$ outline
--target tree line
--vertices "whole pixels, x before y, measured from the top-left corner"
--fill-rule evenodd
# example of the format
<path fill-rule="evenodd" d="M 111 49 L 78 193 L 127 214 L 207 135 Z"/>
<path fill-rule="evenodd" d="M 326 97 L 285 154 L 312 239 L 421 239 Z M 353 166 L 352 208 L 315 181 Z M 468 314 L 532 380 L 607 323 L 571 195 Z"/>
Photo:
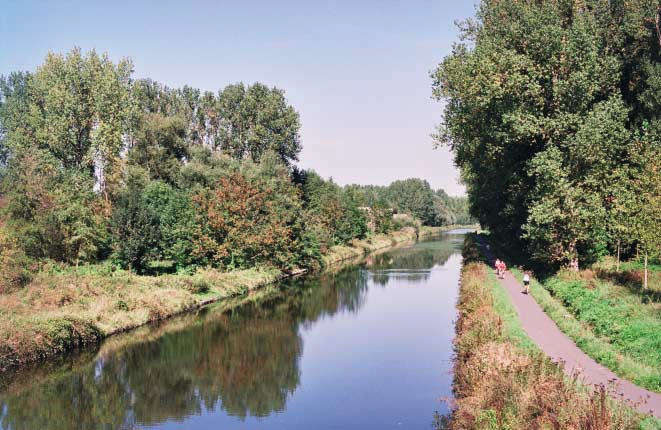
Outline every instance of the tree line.
<path fill-rule="evenodd" d="M 471 213 L 490 230 L 498 242 L 521 254 L 529 254 L 541 267 L 554 268 L 589 263 L 606 254 L 639 254 L 656 259 L 661 251 L 661 152 L 661 8 L 656 0 L 617 1 L 609 0 L 520 1 L 482 0 L 474 17 L 460 24 L 461 40 L 432 74 L 434 97 L 446 101 L 443 119 L 435 136 L 438 143 L 450 145 L 468 190 Z"/>
<path fill-rule="evenodd" d="M 141 274 L 168 270 L 194 271 L 200 265 L 227 270 L 268 264 L 284 270 L 319 267 L 323 254 L 332 246 L 400 227 L 392 219 L 392 210 L 404 211 L 433 226 L 465 219 L 465 204 L 420 180 L 409 180 L 386 187 L 340 186 L 310 170 L 302 170 L 296 166 L 301 147 L 299 114 L 287 101 L 282 90 L 261 85 L 230 84 L 216 93 L 187 87 L 173 89 L 148 79 L 132 79 L 133 65 L 127 58 L 115 63 L 105 55 L 75 49 L 65 54 L 50 53 L 35 72 L 15 72 L 0 79 L 0 254 L 4 269 L 0 279 L 0 290 L 24 284 L 34 270 L 47 261 L 73 265 L 106 261 Z"/>

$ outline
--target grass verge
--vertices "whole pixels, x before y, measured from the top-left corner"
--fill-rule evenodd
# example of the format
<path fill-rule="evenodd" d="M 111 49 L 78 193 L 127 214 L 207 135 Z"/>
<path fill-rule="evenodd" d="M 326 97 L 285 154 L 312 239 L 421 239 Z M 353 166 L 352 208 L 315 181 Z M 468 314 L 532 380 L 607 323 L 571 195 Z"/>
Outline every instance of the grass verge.
<path fill-rule="evenodd" d="M 590 270 L 578 273 L 562 272 L 545 280 L 543 284 L 533 279 L 531 283 L 531 294 L 564 333 L 568 336 L 587 354 L 596 361 L 607 367 L 619 376 L 651 391 L 661 392 L 661 320 L 657 303 L 643 303 L 641 297 L 625 288 L 609 282 L 595 278 Z M 515 268 L 511 271 L 520 281 L 522 276 L 521 271 Z"/>
<path fill-rule="evenodd" d="M 532 428 L 619 429 L 655 428 L 656 421 L 644 420 L 640 414 L 617 404 L 609 398 L 605 386 L 591 393 L 574 380 L 566 378 L 562 369 L 549 360 L 526 335 L 505 292 L 495 280 L 490 268 L 479 260 L 479 250 L 474 238 L 469 235 L 465 244 L 456 330 L 455 347 L 456 351 L 454 393 L 455 405 L 449 427 L 455 429 L 528 429 Z"/>

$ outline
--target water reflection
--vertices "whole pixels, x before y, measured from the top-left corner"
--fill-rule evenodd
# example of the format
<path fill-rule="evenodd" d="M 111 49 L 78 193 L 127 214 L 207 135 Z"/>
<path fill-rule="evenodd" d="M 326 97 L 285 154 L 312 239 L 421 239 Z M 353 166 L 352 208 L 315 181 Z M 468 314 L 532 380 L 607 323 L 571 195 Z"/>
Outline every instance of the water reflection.
<path fill-rule="evenodd" d="M 221 411 L 236 418 L 265 417 L 285 410 L 287 402 L 301 384 L 300 360 L 303 349 L 302 330 L 321 320 L 343 313 L 356 314 L 365 306 L 370 281 L 382 286 L 403 275 L 410 282 L 427 281 L 433 268 L 444 264 L 456 250 L 455 244 L 444 241 L 425 243 L 371 257 L 359 268 L 349 268 L 336 273 L 295 281 L 278 289 L 274 288 L 261 293 L 267 297 L 261 300 L 244 299 L 246 303 L 228 310 L 226 305 L 215 306 L 174 320 L 158 327 L 109 340 L 96 354 L 89 352 L 73 357 L 65 357 L 61 362 L 5 376 L 4 392 L 0 394 L 0 422 L 3 429 L 47 429 L 132 428 L 157 425 L 169 421 L 183 421 L 189 416 Z"/>
<path fill-rule="evenodd" d="M 365 262 L 365 266 L 369 269 L 373 282 L 384 287 L 391 279 L 404 277 L 410 282 L 423 282 L 428 280 L 432 269 L 437 266 L 443 266 L 458 249 L 458 242 L 451 240 L 441 241 L 432 240 L 421 242 L 412 247 L 401 248 L 385 253 L 368 257 Z"/>
<path fill-rule="evenodd" d="M 137 424 L 150 425 L 170 419 L 178 420 L 203 411 L 219 408 L 234 416 L 265 416 L 284 409 L 287 398 L 297 387 L 300 379 L 298 360 L 303 346 L 295 322 L 286 312 L 279 312 L 278 308 L 248 305 L 231 315 L 219 314 L 183 331 L 165 334 L 157 340 L 131 345 L 116 353 L 99 357 L 94 361 L 40 384 L 28 388 L 16 395 L 5 398 L 0 409 L 5 411 L 1 420 L 3 428 L 20 429 L 51 429 L 96 428 L 105 425 L 115 428 L 133 428 Z"/>
<path fill-rule="evenodd" d="M 262 302 L 246 304 L 230 312 L 222 312 L 212 308 L 204 311 L 193 324 L 182 330 L 167 331 L 155 339 L 131 344 L 109 354 L 101 353 L 91 362 L 75 365 L 73 369 L 61 368 L 63 373 L 31 386 L 12 385 L 17 394 L 5 393 L 0 403 L 0 421 L 4 429 L 36 429 L 95 428 L 103 424 L 115 428 L 132 428 L 138 425 L 152 425 L 171 419 L 179 420 L 191 415 L 220 408 L 231 415 L 243 418 L 250 416 L 262 417 L 284 410 L 287 399 L 300 384 L 298 359 L 302 351 L 302 342 L 298 328 L 300 324 L 310 324 L 322 317 L 342 312 L 357 312 L 363 304 L 368 279 L 365 271 L 349 268 L 334 274 L 293 282 L 275 297 Z"/>

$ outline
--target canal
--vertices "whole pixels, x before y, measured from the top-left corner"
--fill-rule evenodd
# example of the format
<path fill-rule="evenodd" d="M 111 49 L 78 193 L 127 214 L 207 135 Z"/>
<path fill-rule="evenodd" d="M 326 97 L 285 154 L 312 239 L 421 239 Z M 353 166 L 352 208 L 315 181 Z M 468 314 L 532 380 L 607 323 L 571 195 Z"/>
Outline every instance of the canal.
<path fill-rule="evenodd" d="M 96 350 L 79 353 L 4 376 L 0 388 L 0 426 L 4 429 L 338 429 L 432 429 L 435 414 L 448 412 L 443 399 L 451 396 L 454 325 L 461 259 L 460 250 L 464 232 L 458 231 L 374 255 L 353 266 L 267 288 L 240 299 L 208 307 L 161 324 L 109 339 Z"/>

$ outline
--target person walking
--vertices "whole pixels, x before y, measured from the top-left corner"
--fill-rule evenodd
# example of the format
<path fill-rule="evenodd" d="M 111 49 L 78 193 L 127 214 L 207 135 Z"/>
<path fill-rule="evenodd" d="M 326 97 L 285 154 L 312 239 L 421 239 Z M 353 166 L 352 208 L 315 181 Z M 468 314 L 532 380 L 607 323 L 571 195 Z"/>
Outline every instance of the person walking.
<path fill-rule="evenodd" d="M 530 276 L 528 272 L 526 271 L 523 276 L 524 291 L 522 292 L 525 294 L 529 294 L 530 282 Z"/>
<path fill-rule="evenodd" d="M 507 269 L 506 263 L 503 261 L 501 261 L 500 279 L 504 279 L 504 276 Z"/>

